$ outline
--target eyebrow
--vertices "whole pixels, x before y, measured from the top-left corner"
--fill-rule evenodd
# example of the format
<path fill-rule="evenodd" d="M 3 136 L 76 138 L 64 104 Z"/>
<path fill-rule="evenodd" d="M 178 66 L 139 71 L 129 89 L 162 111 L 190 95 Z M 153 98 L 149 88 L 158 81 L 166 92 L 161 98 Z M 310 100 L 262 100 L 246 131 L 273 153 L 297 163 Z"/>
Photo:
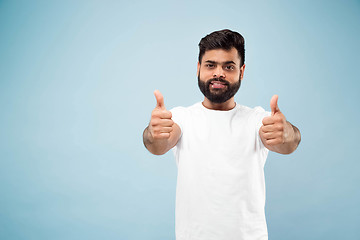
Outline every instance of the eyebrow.
<path fill-rule="evenodd" d="M 224 61 L 226 62 L 222 62 L 222 64 L 232 64 L 236 65 L 236 63 L 232 61 Z M 210 60 L 206 60 L 205 63 L 218 64 L 218 62 Z"/>

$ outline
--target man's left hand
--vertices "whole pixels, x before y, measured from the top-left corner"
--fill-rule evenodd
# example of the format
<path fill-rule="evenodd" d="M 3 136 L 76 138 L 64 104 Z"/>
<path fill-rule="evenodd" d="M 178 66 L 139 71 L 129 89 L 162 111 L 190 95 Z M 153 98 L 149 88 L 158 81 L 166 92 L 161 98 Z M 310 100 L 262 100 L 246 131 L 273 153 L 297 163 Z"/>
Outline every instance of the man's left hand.
<path fill-rule="evenodd" d="M 288 154 L 294 151 L 300 141 L 300 133 L 297 128 L 287 121 L 285 117 L 281 112 L 279 108 L 277 103 L 278 99 L 278 95 L 274 95 L 270 100 L 271 116 L 265 117 L 262 121 L 263 124 L 260 129 L 259 132 L 261 139 L 264 144 L 269 150 L 274 151 L 279 153 Z"/>

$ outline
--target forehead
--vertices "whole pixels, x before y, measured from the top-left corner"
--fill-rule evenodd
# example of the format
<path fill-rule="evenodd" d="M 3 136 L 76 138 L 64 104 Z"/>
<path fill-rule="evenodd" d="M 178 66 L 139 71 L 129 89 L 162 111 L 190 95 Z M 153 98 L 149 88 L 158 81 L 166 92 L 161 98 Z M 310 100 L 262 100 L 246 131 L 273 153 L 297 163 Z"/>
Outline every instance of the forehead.
<path fill-rule="evenodd" d="M 220 49 L 207 50 L 204 54 L 202 58 L 202 62 L 208 61 L 223 62 L 227 62 L 232 61 L 236 63 L 238 65 L 240 65 L 240 58 L 238 52 L 235 48 L 231 48 L 230 50 Z"/>

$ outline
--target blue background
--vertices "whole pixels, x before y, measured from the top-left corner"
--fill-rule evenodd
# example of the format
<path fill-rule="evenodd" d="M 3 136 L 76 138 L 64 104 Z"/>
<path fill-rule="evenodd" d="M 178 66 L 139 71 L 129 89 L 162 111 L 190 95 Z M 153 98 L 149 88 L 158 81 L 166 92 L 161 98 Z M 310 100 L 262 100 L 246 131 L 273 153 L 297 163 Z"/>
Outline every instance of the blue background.
<path fill-rule="evenodd" d="M 164 94 L 166 108 L 190 105 L 203 99 L 197 86 L 196 69 L 199 39 L 212 31 L 227 28 L 241 32 L 246 40 L 246 64 L 245 77 L 236 99 L 240 104 L 252 107 L 260 105 L 268 110 L 271 96 L 278 93 L 280 111 L 302 131 L 302 142 L 296 153 L 285 156 L 270 152 L 266 166 L 267 200 L 266 211 L 270 240 L 305 239 L 359 239 L 360 203 L 359 175 L 360 159 L 358 155 L 360 84 L 358 74 L 360 59 L 360 1 L 216 1 L 203 1 L 53 1 L 0 1 L 0 239 L 174 239 L 174 220 L 176 167 L 172 152 L 159 157 L 149 154 L 142 144 L 142 132 L 150 118 L 150 114 L 155 105 L 154 90 L 158 89 Z"/>

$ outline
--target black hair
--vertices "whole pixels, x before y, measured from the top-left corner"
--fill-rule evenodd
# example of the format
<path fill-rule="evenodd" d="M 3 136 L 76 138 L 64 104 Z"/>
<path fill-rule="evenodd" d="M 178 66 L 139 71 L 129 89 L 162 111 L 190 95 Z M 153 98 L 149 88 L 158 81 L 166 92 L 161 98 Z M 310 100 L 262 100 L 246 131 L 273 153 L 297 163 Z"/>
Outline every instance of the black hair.
<path fill-rule="evenodd" d="M 222 49 L 229 50 L 234 47 L 238 52 L 240 59 L 240 66 L 244 66 L 243 65 L 245 61 L 245 41 L 242 35 L 237 32 L 232 31 L 228 29 L 223 29 L 225 30 L 216 31 L 209 34 L 202 38 L 200 42 L 199 43 L 199 55 L 198 59 L 200 64 L 202 59 L 202 58 L 205 53 L 207 50 Z"/>

